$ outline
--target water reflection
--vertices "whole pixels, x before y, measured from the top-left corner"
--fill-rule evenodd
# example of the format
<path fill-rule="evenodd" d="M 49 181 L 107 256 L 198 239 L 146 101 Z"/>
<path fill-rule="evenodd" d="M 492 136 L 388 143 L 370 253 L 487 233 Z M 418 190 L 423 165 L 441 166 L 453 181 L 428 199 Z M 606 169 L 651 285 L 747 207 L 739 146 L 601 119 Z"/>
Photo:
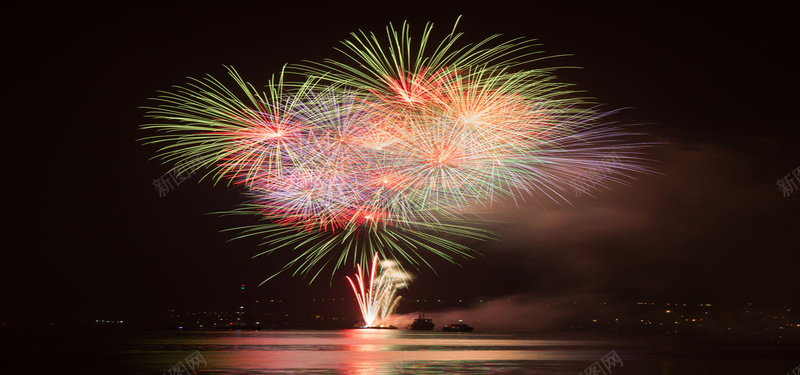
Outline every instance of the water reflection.
<path fill-rule="evenodd" d="M 126 355 L 129 362 L 138 364 L 139 373 L 161 373 L 192 351 L 200 351 L 209 365 L 198 374 L 390 374 L 467 374 L 534 373 L 542 375 L 573 374 L 580 372 L 613 349 L 623 358 L 626 374 L 673 375 L 725 369 L 727 374 L 749 374 L 795 366 L 784 358 L 756 359 L 748 361 L 741 357 L 732 368 L 719 360 L 731 357 L 731 353 L 712 347 L 702 349 L 703 354 L 698 357 L 696 346 L 666 350 L 662 342 L 645 343 L 635 340 L 617 338 L 605 339 L 593 335 L 531 334 L 477 332 L 463 333 L 424 332 L 400 330 L 354 330 L 336 331 L 189 332 L 165 332 L 128 341 Z M 741 348 L 744 355 L 763 348 Z"/>
<path fill-rule="evenodd" d="M 511 334 L 418 332 L 401 330 L 376 330 L 355 329 L 338 331 L 272 331 L 250 332 L 186 332 L 141 343 L 151 350 L 158 348 L 161 355 L 166 351 L 201 351 L 209 364 L 208 370 L 212 372 L 235 372 L 240 371 L 254 373 L 277 370 L 304 373 L 331 370 L 352 374 L 438 373 L 445 367 L 453 369 L 470 367 L 475 363 L 517 363 L 521 361 L 587 361 L 600 357 L 605 349 L 596 349 L 598 342 L 570 339 L 540 339 L 529 336 L 516 336 Z"/>

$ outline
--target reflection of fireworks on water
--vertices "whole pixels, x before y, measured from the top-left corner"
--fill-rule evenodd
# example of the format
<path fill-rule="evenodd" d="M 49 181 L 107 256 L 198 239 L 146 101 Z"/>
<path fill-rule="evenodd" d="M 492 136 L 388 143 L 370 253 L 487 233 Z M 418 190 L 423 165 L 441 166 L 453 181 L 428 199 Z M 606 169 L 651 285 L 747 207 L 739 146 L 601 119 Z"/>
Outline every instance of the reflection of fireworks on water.
<path fill-rule="evenodd" d="M 358 272 L 355 276 L 355 281 L 348 276 L 346 276 L 354 292 L 361 311 L 365 326 L 370 327 L 380 326 L 382 321 L 395 312 L 402 296 L 396 296 L 396 291 L 406 287 L 410 280 L 410 276 L 398 268 L 395 262 L 391 260 L 385 260 L 379 263 L 378 253 L 375 253 L 369 272 L 368 279 L 364 278 L 362 267 L 357 264 Z M 377 269 L 380 263 L 380 270 Z"/>
<path fill-rule="evenodd" d="M 473 217 L 500 201 L 514 202 L 545 197 L 564 203 L 573 181 L 587 175 L 599 162 L 613 153 L 619 160 L 593 188 L 606 188 L 605 183 L 626 183 L 632 174 L 651 171 L 640 152 L 647 145 L 630 140 L 637 135 L 605 124 L 604 113 L 566 84 L 557 82 L 552 68 L 536 67 L 541 59 L 532 42 L 521 39 L 499 42 L 496 35 L 474 44 L 456 44 L 461 35 L 453 30 L 436 46 L 428 25 L 419 40 L 413 40 L 407 23 L 400 28 L 387 27 L 387 39 L 361 32 L 343 42 L 344 59 L 291 67 L 292 74 L 300 74 L 296 82 L 284 81 L 284 74 L 270 80 L 262 93 L 229 68 L 236 91 L 210 76 L 192 81 L 170 92 L 161 92 L 146 115 L 157 122 L 142 126 L 162 132 L 148 141 L 160 145 L 159 156 L 170 163 L 195 158 L 208 170 L 206 177 L 242 186 L 250 200 L 233 214 L 259 215 L 264 221 L 241 229 L 241 236 L 263 237 L 267 254 L 290 247 L 296 255 L 281 268 L 315 279 L 327 266 L 335 270 L 346 264 L 366 264 L 374 252 L 413 267 L 428 265 L 429 254 L 454 262 L 472 256 L 472 250 L 456 240 L 493 238 L 494 234 L 477 226 Z"/>

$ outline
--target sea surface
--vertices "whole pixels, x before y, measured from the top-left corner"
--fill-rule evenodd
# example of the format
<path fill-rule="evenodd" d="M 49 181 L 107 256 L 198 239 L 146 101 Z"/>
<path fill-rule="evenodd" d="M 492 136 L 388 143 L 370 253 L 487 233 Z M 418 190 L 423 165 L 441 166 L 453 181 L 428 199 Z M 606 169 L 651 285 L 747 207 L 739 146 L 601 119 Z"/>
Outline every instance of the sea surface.
<path fill-rule="evenodd" d="M 457 332 L 353 329 L 349 330 L 313 331 L 292 330 L 276 331 L 158 331 L 136 332 L 127 331 L 19 332 L 0 332 L 0 350 L 5 358 L 4 368 L 26 369 L 15 373 L 39 374 L 358 374 L 538 374 L 542 375 L 581 374 L 592 366 L 602 366 L 600 374 L 685 375 L 716 374 L 739 375 L 785 375 L 800 364 L 800 345 L 765 343 L 756 344 L 707 342 L 700 340 L 682 340 L 666 337 L 642 337 L 592 333 L 512 332 Z M 602 359 L 613 353 L 618 359 L 613 366 L 604 366 Z"/>

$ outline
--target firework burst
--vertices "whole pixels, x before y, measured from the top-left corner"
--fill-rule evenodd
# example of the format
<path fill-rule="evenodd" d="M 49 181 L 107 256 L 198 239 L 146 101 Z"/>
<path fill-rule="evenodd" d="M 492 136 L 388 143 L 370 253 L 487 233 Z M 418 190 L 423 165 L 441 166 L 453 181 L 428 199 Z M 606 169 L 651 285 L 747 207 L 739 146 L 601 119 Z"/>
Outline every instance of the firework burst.
<path fill-rule="evenodd" d="M 459 241 L 495 238 L 476 218 L 496 201 L 517 201 L 544 196 L 563 203 L 569 183 L 612 154 L 618 162 L 604 172 L 607 178 L 592 188 L 604 188 L 610 183 L 626 183 L 634 173 L 652 173 L 640 151 L 649 144 L 628 141 L 633 134 L 605 123 L 606 114 L 566 84 L 557 81 L 552 68 L 534 68 L 544 57 L 534 42 L 522 39 L 503 41 L 496 35 L 474 44 L 460 44 L 463 35 L 454 29 L 435 45 L 431 25 L 426 26 L 419 41 L 412 38 L 410 27 L 405 23 L 398 29 L 388 26 L 385 38 L 366 32 L 353 33 L 340 50 L 345 58 L 292 66 L 287 71 L 300 77 L 296 82 L 284 81 L 284 72 L 270 80 L 265 91 L 258 91 L 229 67 L 236 91 L 210 76 L 159 94 L 146 116 L 156 121 L 143 127 L 161 132 L 146 141 L 161 146 L 158 156 L 167 162 L 197 159 L 212 179 L 242 186 L 248 202 L 228 213 L 261 216 L 262 222 L 236 230 L 239 237 L 260 236 L 268 247 L 260 256 L 288 246 L 297 255 L 280 270 L 317 278 L 328 266 L 334 271 L 345 264 L 367 264 L 370 254 L 378 253 L 385 258 L 402 259 L 411 267 L 430 266 L 426 259 L 430 253 L 455 263 L 475 253 Z"/>
<path fill-rule="evenodd" d="M 378 269 L 378 254 L 375 253 L 369 271 L 368 278 L 365 278 L 361 266 L 357 265 L 358 272 L 354 277 L 355 281 L 348 276 L 346 277 L 356 297 L 366 328 L 380 326 L 380 322 L 393 313 L 396 308 L 400 298 L 396 293 L 398 289 L 405 288 L 411 279 L 409 275 L 396 267 L 396 262 L 389 260 L 380 261 L 380 269 Z"/>

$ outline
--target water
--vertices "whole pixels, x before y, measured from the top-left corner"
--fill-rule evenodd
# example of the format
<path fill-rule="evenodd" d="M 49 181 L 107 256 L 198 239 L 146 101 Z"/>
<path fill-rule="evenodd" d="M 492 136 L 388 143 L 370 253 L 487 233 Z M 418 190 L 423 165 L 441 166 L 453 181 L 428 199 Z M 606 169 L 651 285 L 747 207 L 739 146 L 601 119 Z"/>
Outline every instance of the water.
<path fill-rule="evenodd" d="M 611 368 L 611 374 L 683 375 L 706 374 L 750 375 L 763 374 L 784 375 L 800 364 L 800 346 L 765 344 L 738 344 L 679 342 L 661 337 L 648 338 L 582 333 L 563 333 L 459 332 L 388 330 L 340 330 L 336 331 L 220 331 L 198 332 L 162 331 L 154 332 L 95 332 L 91 331 L 20 333 L 0 332 L 0 347 L 4 355 L 12 354 L 4 363 L 27 369 L 26 373 L 72 374 L 164 374 L 177 365 L 188 366 L 187 356 L 197 352 L 205 362 L 195 369 L 197 374 L 456 374 L 579 374 L 613 350 L 621 360 L 623 365 Z"/>

